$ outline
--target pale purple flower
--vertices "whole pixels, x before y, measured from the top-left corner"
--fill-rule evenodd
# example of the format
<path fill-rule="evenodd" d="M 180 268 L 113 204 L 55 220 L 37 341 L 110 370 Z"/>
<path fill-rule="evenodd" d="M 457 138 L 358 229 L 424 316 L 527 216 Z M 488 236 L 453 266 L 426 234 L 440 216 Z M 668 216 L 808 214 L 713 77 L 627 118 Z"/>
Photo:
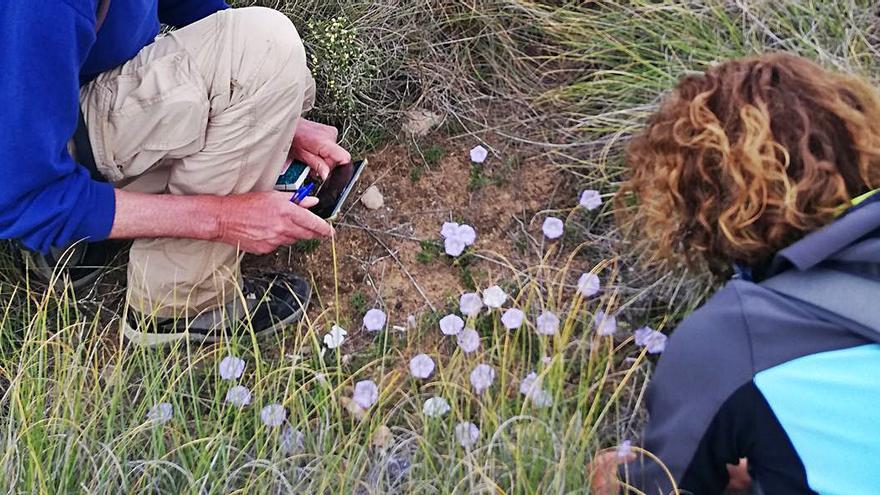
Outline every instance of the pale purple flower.
<path fill-rule="evenodd" d="M 459 226 L 459 224 L 455 222 L 444 222 L 441 227 L 440 233 L 443 238 L 455 237 Z"/>
<path fill-rule="evenodd" d="M 617 457 L 620 459 L 625 459 L 631 456 L 633 452 L 632 445 L 630 440 L 625 440 L 618 446 L 617 453 Z"/>
<path fill-rule="evenodd" d="M 545 408 L 551 406 L 553 401 L 552 396 L 550 393 L 543 389 L 539 389 L 532 394 L 529 398 L 533 405 L 539 408 Z"/>
<path fill-rule="evenodd" d="M 419 354 L 412 358 L 409 365 L 411 374 L 417 378 L 424 379 L 429 377 L 433 372 L 435 368 L 435 363 L 433 359 L 426 354 Z"/>
<path fill-rule="evenodd" d="M 235 356 L 226 356 L 219 364 L 219 373 L 222 379 L 227 380 L 236 380 L 242 376 L 245 368 L 245 361 Z"/>
<path fill-rule="evenodd" d="M 262 421 L 267 427 L 274 428 L 282 425 L 286 419 L 287 413 L 284 407 L 279 404 L 271 404 L 266 406 L 261 410 L 260 415 Z"/>
<path fill-rule="evenodd" d="M 598 293 L 600 289 L 600 279 L 596 274 L 590 273 L 585 273 L 580 276 L 577 285 L 577 291 L 584 297 L 588 298 Z"/>
<path fill-rule="evenodd" d="M 242 408 L 250 404 L 252 396 L 250 390 L 246 387 L 241 385 L 237 385 L 232 387 L 228 390 L 225 398 L 225 402 L 237 407 Z"/>
<path fill-rule="evenodd" d="M 552 362 L 552 357 L 545 355 L 541 357 L 541 363 L 545 365 L 550 365 Z"/>
<path fill-rule="evenodd" d="M 470 158 L 473 163 L 481 164 L 484 163 L 488 156 L 488 150 L 481 145 L 478 145 L 470 150 Z"/>
<path fill-rule="evenodd" d="M 580 194 L 579 204 L 583 207 L 588 210 L 593 210 L 597 208 L 602 205 L 602 200 L 599 192 L 595 190 L 585 190 Z"/>
<path fill-rule="evenodd" d="M 644 346 L 650 354 L 657 354 L 662 353 L 665 349 L 668 337 L 661 332 L 654 330 L 649 327 L 642 327 L 634 332 L 636 346 Z"/>
<path fill-rule="evenodd" d="M 531 372 L 520 382 L 520 393 L 530 400 L 535 406 L 541 408 L 550 406 L 552 403 L 552 396 L 545 390 L 541 386 L 541 380 L 535 372 Z"/>
<path fill-rule="evenodd" d="M 544 221 L 542 227 L 542 231 L 545 236 L 549 239 L 556 239 L 562 236 L 564 229 L 564 225 L 562 220 L 558 218 L 554 217 L 547 217 Z"/>
<path fill-rule="evenodd" d="M 483 302 L 487 307 L 497 309 L 501 307 L 507 299 L 507 294 L 497 285 L 493 285 L 483 291 Z"/>
<path fill-rule="evenodd" d="M 470 375 L 470 381 L 474 389 L 477 393 L 481 393 L 493 384 L 495 377 L 495 370 L 490 366 L 486 364 L 478 364 L 473 370 Z"/>
<path fill-rule="evenodd" d="M 501 318 L 502 324 L 509 330 L 513 330 L 521 327 L 524 322 L 525 316 L 524 312 L 517 308 L 510 308 L 504 312 Z"/>
<path fill-rule="evenodd" d="M 444 239 L 444 249 L 447 254 L 454 257 L 459 256 L 467 246 L 474 244 L 476 237 L 476 231 L 472 226 L 464 224 L 461 225 L 454 222 L 445 222 L 441 228 L 441 235 Z"/>
<path fill-rule="evenodd" d="M 337 325 L 333 325 L 330 332 L 324 335 L 323 341 L 326 347 L 330 349 L 334 349 L 340 347 L 344 341 L 348 333 L 341 327 Z"/>
<path fill-rule="evenodd" d="M 471 226 L 466 224 L 462 224 L 458 226 L 454 235 L 456 237 L 463 241 L 467 246 L 474 245 L 476 238 L 476 233 L 475 229 Z"/>
<path fill-rule="evenodd" d="M 479 295 L 475 293 L 465 293 L 460 296 L 460 310 L 464 315 L 472 317 L 477 315 L 480 311 L 482 309 L 483 303 Z"/>
<path fill-rule="evenodd" d="M 535 372 L 531 372 L 521 381 L 519 390 L 521 394 L 528 397 L 535 391 L 540 389 L 540 382 L 536 373 Z"/>
<path fill-rule="evenodd" d="M 474 329 L 468 328 L 456 335 L 457 344 L 466 355 L 474 352 L 480 347 L 480 338 L 478 333 Z"/>
<path fill-rule="evenodd" d="M 465 323 L 462 318 L 454 314 L 449 314 L 440 319 L 439 324 L 441 331 L 444 335 L 456 335 L 460 333 L 464 327 Z"/>
<path fill-rule="evenodd" d="M 162 402 L 163 403 L 158 403 L 151 407 L 146 416 L 148 421 L 157 424 L 164 424 L 171 420 L 173 415 L 173 407 L 170 403 Z"/>
<path fill-rule="evenodd" d="M 456 439 L 462 447 L 467 448 L 476 444 L 480 436 L 480 430 L 476 425 L 470 422 L 461 422 L 456 425 L 454 429 L 454 435 Z"/>
<path fill-rule="evenodd" d="M 423 407 L 423 413 L 429 417 L 438 417 L 443 415 L 450 411 L 451 408 L 447 401 L 443 398 L 438 396 L 434 396 L 426 400 Z"/>
<path fill-rule="evenodd" d="M 363 409 L 368 409 L 378 400 L 378 387 L 372 380 L 364 380 L 356 383 L 355 385 L 353 397 L 354 402 Z"/>
<path fill-rule="evenodd" d="M 594 317 L 594 324 L 597 334 L 601 336 L 609 336 L 614 334 L 617 329 L 617 321 L 615 315 L 608 315 L 603 311 L 599 310 Z"/>
<path fill-rule="evenodd" d="M 414 315 L 410 314 L 407 318 L 406 323 L 406 328 L 409 329 L 416 329 L 418 325 L 417 319 Z"/>
<path fill-rule="evenodd" d="M 444 250 L 447 255 L 454 257 L 460 256 L 463 252 L 466 247 L 466 245 L 464 241 L 456 237 L 449 237 L 444 240 Z"/>
<path fill-rule="evenodd" d="M 363 318 L 363 326 L 369 331 L 373 332 L 381 330 L 385 326 L 387 318 L 386 314 L 381 309 L 370 309 Z"/>
<path fill-rule="evenodd" d="M 287 425 L 282 431 L 279 437 L 279 448 L 282 453 L 286 455 L 290 455 L 304 451 L 304 437 L 303 433 L 289 425 Z"/>
<path fill-rule="evenodd" d="M 536 320 L 536 325 L 537 333 L 543 335 L 555 335 L 558 331 L 560 320 L 555 314 L 549 311 L 544 311 Z"/>

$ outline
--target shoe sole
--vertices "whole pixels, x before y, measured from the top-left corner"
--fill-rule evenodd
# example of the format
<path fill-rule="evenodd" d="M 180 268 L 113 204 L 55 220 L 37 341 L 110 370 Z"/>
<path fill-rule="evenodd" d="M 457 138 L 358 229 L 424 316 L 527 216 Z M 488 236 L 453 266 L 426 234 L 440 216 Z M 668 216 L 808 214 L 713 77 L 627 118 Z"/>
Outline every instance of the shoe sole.
<path fill-rule="evenodd" d="M 229 336 L 215 336 L 195 332 L 171 333 L 150 333 L 138 331 L 130 326 L 124 318 L 121 325 L 124 338 L 128 343 L 139 347 L 152 348 L 165 346 L 181 342 L 201 344 L 208 343 L 216 343 L 222 340 L 230 340 Z M 284 319 L 264 329 L 254 333 L 255 337 L 259 339 L 275 333 L 282 328 L 295 322 L 302 318 L 309 306 L 311 298 L 311 285 L 306 285 L 308 290 L 304 303 L 300 303 L 300 308 Z"/>

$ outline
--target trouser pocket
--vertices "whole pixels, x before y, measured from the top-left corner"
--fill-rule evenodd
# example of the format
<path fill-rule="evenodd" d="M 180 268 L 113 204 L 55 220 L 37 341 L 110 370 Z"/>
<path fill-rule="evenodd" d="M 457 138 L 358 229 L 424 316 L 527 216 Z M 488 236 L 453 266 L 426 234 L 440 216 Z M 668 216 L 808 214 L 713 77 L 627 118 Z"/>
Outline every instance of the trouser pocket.
<path fill-rule="evenodd" d="M 180 51 L 162 56 L 139 66 L 130 64 L 101 75 L 86 91 L 84 109 L 98 169 L 101 173 L 114 182 L 143 174 L 162 160 L 183 158 L 201 151 L 204 147 L 209 111 L 209 105 L 206 84 L 187 53 Z"/>

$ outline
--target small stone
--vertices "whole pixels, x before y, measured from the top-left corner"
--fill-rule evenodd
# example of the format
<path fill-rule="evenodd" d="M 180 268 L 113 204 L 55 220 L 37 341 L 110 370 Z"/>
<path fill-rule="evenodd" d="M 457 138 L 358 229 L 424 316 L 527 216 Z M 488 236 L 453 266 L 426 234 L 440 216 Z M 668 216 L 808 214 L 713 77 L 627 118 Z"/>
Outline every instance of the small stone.
<path fill-rule="evenodd" d="M 434 128 L 442 122 L 443 118 L 440 114 L 426 110 L 420 109 L 416 109 L 406 112 L 403 127 L 404 132 L 417 137 L 425 136 Z"/>
<path fill-rule="evenodd" d="M 384 206 L 384 197 L 375 185 L 372 185 L 362 194 L 361 201 L 365 207 L 371 210 L 376 210 Z"/>
<path fill-rule="evenodd" d="M 371 438 L 371 445 L 379 449 L 384 450 L 388 449 L 391 445 L 393 440 L 393 434 L 388 426 L 382 425 L 374 432 Z"/>

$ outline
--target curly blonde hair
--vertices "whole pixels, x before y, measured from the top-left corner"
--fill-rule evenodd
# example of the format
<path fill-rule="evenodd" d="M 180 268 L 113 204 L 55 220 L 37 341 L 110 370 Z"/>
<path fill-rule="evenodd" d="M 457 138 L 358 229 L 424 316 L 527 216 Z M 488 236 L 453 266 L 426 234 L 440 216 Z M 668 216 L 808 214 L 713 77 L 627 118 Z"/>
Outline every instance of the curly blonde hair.
<path fill-rule="evenodd" d="M 775 53 L 722 63 L 698 75 L 684 76 L 638 136 L 631 143 L 628 150 L 629 179 L 622 187 L 618 200 L 631 206 L 622 210 L 653 247 L 658 258 L 670 260 L 684 255 L 689 264 L 705 264 L 716 273 L 725 273 L 734 261 L 755 266 L 768 261 L 775 252 L 834 219 L 841 206 L 880 184 L 880 99 L 872 87 L 858 77 L 831 72 L 804 58 L 782 53 Z"/>

